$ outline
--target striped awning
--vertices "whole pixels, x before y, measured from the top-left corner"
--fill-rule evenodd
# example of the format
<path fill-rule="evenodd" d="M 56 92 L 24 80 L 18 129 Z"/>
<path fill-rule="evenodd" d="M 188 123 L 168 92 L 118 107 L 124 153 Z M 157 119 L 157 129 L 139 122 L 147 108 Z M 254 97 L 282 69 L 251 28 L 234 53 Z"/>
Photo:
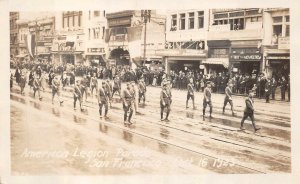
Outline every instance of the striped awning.
<path fill-rule="evenodd" d="M 207 58 L 206 60 L 202 60 L 202 64 L 211 64 L 222 65 L 226 68 L 228 68 L 229 64 L 229 58 Z"/>

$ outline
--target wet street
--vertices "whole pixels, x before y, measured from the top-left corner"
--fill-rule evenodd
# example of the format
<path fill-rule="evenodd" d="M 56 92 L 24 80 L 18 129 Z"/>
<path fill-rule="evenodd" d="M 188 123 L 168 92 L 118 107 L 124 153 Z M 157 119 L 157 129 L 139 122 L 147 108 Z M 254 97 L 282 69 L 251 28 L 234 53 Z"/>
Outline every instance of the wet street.
<path fill-rule="evenodd" d="M 240 123 L 245 105 L 244 97 L 235 96 L 233 100 L 237 115 L 232 117 L 229 105 L 224 115 L 222 113 L 224 94 L 213 94 L 212 99 L 214 108 L 212 118 L 202 119 L 202 103 L 203 93 L 197 92 L 195 97 L 197 110 L 192 110 L 190 101 L 190 108 L 185 109 L 186 91 L 172 90 L 173 98 L 169 122 L 160 121 L 159 96 L 161 88 L 148 87 L 146 97 L 146 105 L 138 105 L 138 112 L 133 117 L 133 124 L 126 128 L 123 123 L 123 109 L 118 95 L 114 96 L 112 106 L 109 111 L 109 119 L 99 118 L 97 101 L 95 97 L 88 97 L 88 101 L 84 103 L 85 111 L 81 112 L 78 105 L 77 110 L 73 110 L 73 94 L 68 90 L 62 91 L 62 96 L 64 100 L 63 106 L 59 106 L 57 98 L 55 104 L 51 105 L 51 92 L 48 88 L 43 94 L 43 101 L 33 97 L 33 92 L 26 86 L 25 95 L 21 95 L 19 87 L 15 85 L 11 93 L 11 169 L 13 175 L 121 175 L 144 174 L 192 174 L 215 173 L 291 173 L 291 137 L 290 102 L 272 101 L 268 104 L 263 100 L 256 99 L 254 104 L 256 124 L 262 129 L 255 134 L 250 119 L 245 121 L 245 131 L 239 131 Z"/>

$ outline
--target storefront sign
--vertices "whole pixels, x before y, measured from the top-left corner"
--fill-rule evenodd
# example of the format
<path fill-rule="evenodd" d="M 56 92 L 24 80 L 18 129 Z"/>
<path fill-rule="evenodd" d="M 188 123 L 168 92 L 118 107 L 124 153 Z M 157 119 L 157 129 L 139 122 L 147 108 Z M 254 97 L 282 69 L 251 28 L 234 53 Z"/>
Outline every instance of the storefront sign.
<path fill-rule="evenodd" d="M 200 69 L 204 69 L 206 67 L 203 65 L 199 65 L 199 66 Z"/>
<path fill-rule="evenodd" d="M 231 56 L 230 54 L 230 59 L 234 61 L 261 61 L 262 59 L 262 54 L 238 54 L 236 55 L 232 54 Z"/>
<path fill-rule="evenodd" d="M 120 18 L 108 20 L 108 23 L 111 28 L 111 26 L 115 26 L 126 25 L 131 24 L 131 19 L 129 16 L 128 18 L 126 17 L 124 18 Z"/>
<path fill-rule="evenodd" d="M 238 68 L 233 68 L 233 72 L 238 72 Z"/>
<path fill-rule="evenodd" d="M 228 58 L 229 56 L 229 48 L 212 48 L 210 49 L 209 50 L 209 57 L 212 58 Z"/>
<path fill-rule="evenodd" d="M 155 55 L 162 56 L 191 56 L 206 57 L 206 53 L 202 50 L 185 49 L 160 49 L 162 50 L 157 50 L 155 51 Z"/>
<path fill-rule="evenodd" d="M 286 49 L 284 50 L 289 49 L 290 49 L 290 37 L 279 37 L 278 40 L 278 49 Z"/>

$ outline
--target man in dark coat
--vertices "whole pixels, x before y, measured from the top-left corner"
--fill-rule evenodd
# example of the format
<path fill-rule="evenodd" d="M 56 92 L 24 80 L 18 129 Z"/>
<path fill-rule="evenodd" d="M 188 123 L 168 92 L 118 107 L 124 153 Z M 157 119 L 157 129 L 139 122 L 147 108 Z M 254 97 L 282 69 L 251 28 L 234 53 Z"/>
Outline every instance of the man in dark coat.
<path fill-rule="evenodd" d="M 261 128 L 257 128 L 254 120 L 254 111 L 253 102 L 254 104 L 253 98 L 254 92 L 252 91 L 250 91 L 248 96 L 245 101 L 246 105 L 244 112 L 243 119 L 242 117 L 240 129 L 243 130 L 245 130 L 244 126 L 243 126 L 244 124 L 244 122 L 249 116 L 252 122 L 252 126 L 253 124 L 254 130 L 255 132 L 259 130 Z"/>
<path fill-rule="evenodd" d="M 272 100 L 275 100 L 275 94 L 277 86 L 277 82 L 274 76 L 273 76 L 270 82 L 272 96 Z"/>
<path fill-rule="evenodd" d="M 270 103 L 270 99 L 271 89 L 271 83 L 269 77 L 266 81 L 265 86 L 265 95 L 266 103 Z"/>

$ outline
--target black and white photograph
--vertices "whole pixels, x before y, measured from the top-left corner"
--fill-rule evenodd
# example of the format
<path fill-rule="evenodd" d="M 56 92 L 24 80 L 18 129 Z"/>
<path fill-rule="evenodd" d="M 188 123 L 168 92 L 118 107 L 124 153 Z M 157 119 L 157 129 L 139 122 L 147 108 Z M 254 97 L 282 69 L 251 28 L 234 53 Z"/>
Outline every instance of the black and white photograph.
<path fill-rule="evenodd" d="M 10 176 L 0 173 L 0 183 L 7 184 L 10 178 L 52 176 L 57 179 L 50 183 L 73 183 L 67 179 L 63 181 L 63 177 L 111 177 L 115 179 L 126 177 L 137 177 L 142 181 L 144 177 L 174 177 L 173 183 L 183 183 L 175 177 L 183 176 L 193 180 L 192 176 L 213 177 L 234 176 L 246 176 L 251 184 L 250 176 L 291 176 L 295 171 L 295 152 L 297 144 L 294 140 L 296 119 L 291 117 L 298 112 L 291 107 L 298 104 L 292 101 L 297 98 L 297 71 L 293 54 L 298 51 L 294 48 L 296 37 L 293 24 L 298 16 L 291 6 L 284 3 L 280 6 L 261 6 L 254 4 L 250 6 L 222 7 L 180 6 L 176 8 L 166 6 L 153 8 L 128 7 L 115 4 L 119 8 L 113 9 L 102 6 L 75 8 L 70 7 L 27 10 L 20 7 L 7 10 L 6 22 L 10 21 L 7 30 L 9 34 L 4 42 L 9 51 L 3 73 L 10 82 L 5 84 L 8 94 L 5 104 L 7 111 L 7 131 L 3 134 L 7 139 L 6 148 L 7 162 L 4 166 Z M 271 183 L 280 183 L 286 180 L 281 180 L 267 181 Z M 208 179 L 201 179 L 203 183 L 209 183 Z M 79 180 L 83 183 L 93 183 L 87 181 Z M 228 178 L 224 183 L 231 183 Z"/>

